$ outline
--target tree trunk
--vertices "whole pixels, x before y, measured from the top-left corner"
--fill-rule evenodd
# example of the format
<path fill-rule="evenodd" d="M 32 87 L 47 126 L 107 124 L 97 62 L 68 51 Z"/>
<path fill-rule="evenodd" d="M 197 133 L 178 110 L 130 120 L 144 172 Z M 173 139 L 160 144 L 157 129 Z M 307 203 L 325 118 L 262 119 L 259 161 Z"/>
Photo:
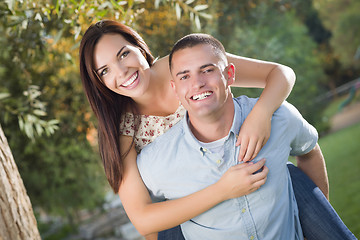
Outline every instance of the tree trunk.
<path fill-rule="evenodd" d="M 19 173 L 6 138 L 0 124 L 0 240 L 5 240 L 9 239 L 14 240 L 26 240 L 30 239 L 35 240 L 41 239 L 37 227 L 37 223 L 33 211 L 29 197 L 27 195 L 23 182 Z"/>

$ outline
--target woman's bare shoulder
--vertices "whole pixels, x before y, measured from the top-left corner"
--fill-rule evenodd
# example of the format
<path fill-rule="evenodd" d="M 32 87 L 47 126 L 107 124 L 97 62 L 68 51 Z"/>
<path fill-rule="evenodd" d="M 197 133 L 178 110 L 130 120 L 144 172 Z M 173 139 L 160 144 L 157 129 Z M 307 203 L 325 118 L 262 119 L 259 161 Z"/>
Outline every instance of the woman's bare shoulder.
<path fill-rule="evenodd" d="M 171 79 L 171 74 L 169 68 L 169 58 L 170 57 L 167 56 L 157 59 L 151 68 L 156 78 L 160 78 L 164 80 L 168 80 Z"/>

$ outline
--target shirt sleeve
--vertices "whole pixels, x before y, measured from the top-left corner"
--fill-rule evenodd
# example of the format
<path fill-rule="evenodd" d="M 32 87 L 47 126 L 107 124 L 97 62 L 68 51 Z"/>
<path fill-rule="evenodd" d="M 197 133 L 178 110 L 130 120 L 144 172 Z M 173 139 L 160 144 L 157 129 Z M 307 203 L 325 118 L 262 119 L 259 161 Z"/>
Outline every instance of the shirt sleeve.
<path fill-rule="evenodd" d="M 150 144 L 147 146 L 138 154 L 137 159 L 137 165 L 142 179 L 149 192 L 151 198 L 153 202 L 157 202 L 164 201 L 165 197 L 163 193 L 159 189 L 154 181 L 152 174 L 156 173 L 158 172 L 154 171 L 156 169 L 156 165 L 150 164 L 153 160 L 152 156 L 153 156 L 157 157 L 152 148 L 152 144 Z"/>
<path fill-rule="evenodd" d="M 290 119 L 289 127 L 289 131 L 294 131 L 294 135 L 290 145 L 291 147 L 290 155 L 295 156 L 306 154 L 314 148 L 318 140 L 318 134 L 316 129 L 304 119 L 297 109 L 292 105 L 288 103 L 283 103 L 289 111 Z"/>

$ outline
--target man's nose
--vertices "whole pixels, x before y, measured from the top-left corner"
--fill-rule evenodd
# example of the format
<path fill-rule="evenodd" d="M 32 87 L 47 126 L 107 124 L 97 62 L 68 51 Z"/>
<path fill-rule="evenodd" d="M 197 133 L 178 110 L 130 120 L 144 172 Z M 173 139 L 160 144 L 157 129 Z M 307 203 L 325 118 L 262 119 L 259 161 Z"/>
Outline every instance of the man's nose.
<path fill-rule="evenodd" d="M 198 89 L 204 86 L 205 84 L 205 79 L 201 76 L 198 75 L 192 78 L 192 84 L 193 88 Z"/>

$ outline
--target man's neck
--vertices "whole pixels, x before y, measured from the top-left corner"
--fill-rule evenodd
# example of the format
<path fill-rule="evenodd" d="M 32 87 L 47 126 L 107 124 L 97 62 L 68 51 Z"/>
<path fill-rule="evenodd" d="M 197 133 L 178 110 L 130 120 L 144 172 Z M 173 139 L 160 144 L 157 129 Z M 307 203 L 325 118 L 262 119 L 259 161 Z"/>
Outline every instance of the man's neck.
<path fill-rule="evenodd" d="M 199 141 L 207 143 L 208 142 L 212 142 L 220 139 L 228 135 L 232 125 L 235 112 L 233 100 L 230 96 L 222 109 L 208 118 L 201 119 L 193 117 L 189 115 L 189 126 L 193 134 Z"/>

